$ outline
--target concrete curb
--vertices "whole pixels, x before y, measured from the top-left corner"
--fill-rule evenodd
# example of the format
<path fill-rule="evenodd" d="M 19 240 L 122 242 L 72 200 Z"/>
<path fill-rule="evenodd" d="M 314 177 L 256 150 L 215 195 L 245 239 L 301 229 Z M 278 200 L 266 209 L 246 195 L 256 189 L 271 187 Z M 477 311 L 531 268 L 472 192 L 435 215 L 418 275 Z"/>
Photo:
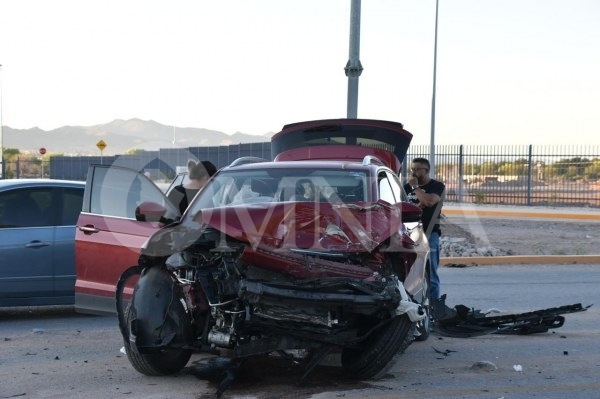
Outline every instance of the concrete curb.
<path fill-rule="evenodd" d="M 468 207 L 460 208 L 454 207 L 444 208 L 442 214 L 449 216 L 467 217 L 471 218 L 484 217 L 544 219 L 558 219 L 600 222 L 600 213 L 591 211 L 587 212 L 584 210 L 573 212 L 557 212 L 552 209 L 543 210 L 537 209 L 512 210 L 508 209 L 475 209 L 472 206 Z M 600 263 L 600 255 L 516 255 L 512 256 L 465 257 L 444 257 L 440 258 L 440 265 L 462 264 L 471 265 L 475 264 L 482 265 L 511 264 L 571 264 L 575 263 L 584 264 L 589 264 Z"/>
<path fill-rule="evenodd" d="M 460 209 L 456 208 L 452 209 L 443 208 L 442 214 L 452 216 L 479 217 L 506 217 L 529 218 L 542 218 L 563 219 L 596 221 L 600 221 L 600 214 L 596 213 L 565 213 L 546 211 L 541 212 L 537 211 L 514 211 L 504 210 Z"/>
<path fill-rule="evenodd" d="M 513 256 L 498 256 L 476 257 L 444 257 L 440 258 L 440 265 L 444 266 L 456 264 L 475 265 L 521 264 L 581 264 L 600 264 L 600 255 L 515 255 Z"/>

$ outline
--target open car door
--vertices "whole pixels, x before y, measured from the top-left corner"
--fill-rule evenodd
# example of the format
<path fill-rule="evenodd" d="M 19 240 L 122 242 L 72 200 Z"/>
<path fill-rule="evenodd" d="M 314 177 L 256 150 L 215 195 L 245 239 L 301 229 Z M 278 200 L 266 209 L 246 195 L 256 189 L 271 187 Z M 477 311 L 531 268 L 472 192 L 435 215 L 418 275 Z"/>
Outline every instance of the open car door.
<path fill-rule="evenodd" d="M 180 216 L 178 210 L 152 181 L 141 173 L 131 169 L 113 166 L 93 165 L 89 166 L 82 209 L 76 225 L 75 260 L 76 265 L 75 310 L 84 313 L 116 313 L 115 298 L 115 288 L 121 273 L 129 267 L 137 265 L 141 247 L 150 235 L 163 226 L 166 220 L 175 220 Z M 162 221 L 145 221 L 136 219 L 136 210 L 143 203 L 159 204 L 158 211 L 154 205 L 154 212 L 163 213 Z"/>

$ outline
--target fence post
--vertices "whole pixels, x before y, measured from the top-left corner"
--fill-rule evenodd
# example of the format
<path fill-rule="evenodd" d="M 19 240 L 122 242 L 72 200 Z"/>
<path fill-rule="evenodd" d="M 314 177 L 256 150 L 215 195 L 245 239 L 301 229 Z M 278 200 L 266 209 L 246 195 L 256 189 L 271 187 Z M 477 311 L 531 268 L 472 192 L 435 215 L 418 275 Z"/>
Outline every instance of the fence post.
<path fill-rule="evenodd" d="M 527 205 L 530 206 L 532 201 L 532 173 L 533 169 L 532 150 L 533 146 L 529 144 L 528 151 L 528 169 L 527 190 Z"/>
<path fill-rule="evenodd" d="M 465 165 L 464 166 L 463 153 L 463 148 L 462 143 L 458 148 L 458 190 L 456 194 L 456 202 L 460 203 L 463 202 L 463 180 L 464 174 L 463 170 Z"/>
<path fill-rule="evenodd" d="M 20 161 L 19 157 L 17 157 L 16 164 L 16 177 L 17 179 L 20 178 Z"/>

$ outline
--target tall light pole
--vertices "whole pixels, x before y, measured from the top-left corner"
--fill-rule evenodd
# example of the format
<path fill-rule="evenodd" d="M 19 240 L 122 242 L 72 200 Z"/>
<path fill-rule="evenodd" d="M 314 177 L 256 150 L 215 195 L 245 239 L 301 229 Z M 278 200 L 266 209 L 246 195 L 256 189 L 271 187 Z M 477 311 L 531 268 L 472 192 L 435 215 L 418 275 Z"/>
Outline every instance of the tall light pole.
<path fill-rule="evenodd" d="M 438 26 L 438 10 L 439 0 L 436 0 L 435 23 L 434 46 L 433 78 L 432 108 L 431 111 L 431 126 L 430 147 L 430 151 L 429 160 L 431 168 L 430 173 L 431 177 L 435 178 L 435 122 L 436 100 L 436 82 L 437 60 L 437 48 Z"/>
<path fill-rule="evenodd" d="M 2 64 L 0 64 L 0 160 L 1 166 L 0 170 L 2 177 L 0 178 L 5 179 L 5 171 L 6 171 L 4 159 L 3 144 L 3 130 L 2 107 L 2 72 L 1 74 L 2 68 Z"/>
<path fill-rule="evenodd" d="M 360 26 L 361 0 L 351 0 L 350 40 L 349 59 L 345 68 L 345 73 L 348 78 L 347 118 L 357 118 L 358 92 L 358 81 L 363 69 L 359 59 L 360 45 Z"/>

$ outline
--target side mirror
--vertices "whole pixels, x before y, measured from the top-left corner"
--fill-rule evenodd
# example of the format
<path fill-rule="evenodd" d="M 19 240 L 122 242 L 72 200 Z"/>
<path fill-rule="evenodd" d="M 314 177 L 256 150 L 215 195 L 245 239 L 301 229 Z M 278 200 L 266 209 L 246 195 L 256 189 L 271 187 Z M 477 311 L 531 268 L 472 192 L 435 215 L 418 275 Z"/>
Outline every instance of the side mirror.
<path fill-rule="evenodd" d="M 422 211 L 420 207 L 414 204 L 407 202 L 401 202 L 401 218 L 403 223 L 408 223 L 417 222 L 421 221 Z"/>
<path fill-rule="evenodd" d="M 167 208 L 157 203 L 151 202 L 142 202 L 135 210 L 135 217 L 137 221 L 158 222 L 165 219 L 162 219 L 167 212 Z"/>

